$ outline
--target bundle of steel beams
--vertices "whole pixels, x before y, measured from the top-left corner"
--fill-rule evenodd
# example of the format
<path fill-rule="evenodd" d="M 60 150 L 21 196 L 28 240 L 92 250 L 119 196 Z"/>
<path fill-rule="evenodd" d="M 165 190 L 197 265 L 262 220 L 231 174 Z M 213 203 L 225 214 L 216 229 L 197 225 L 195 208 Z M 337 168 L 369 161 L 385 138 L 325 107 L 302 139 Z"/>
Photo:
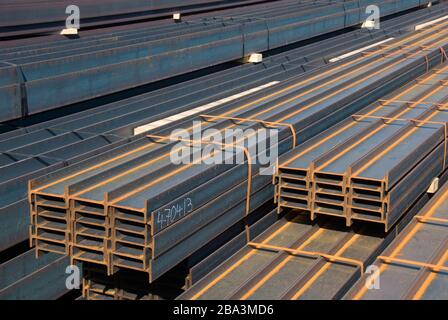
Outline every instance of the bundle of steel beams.
<path fill-rule="evenodd" d="M 152 128 L 157 136 L 145 137 L 89 160 L 30 182 L 31 236 L 37 252 L 55 252 L 70 254 L 73 261 L 83 261 L 105 265 L 109 273 L 114 273 L 117 269 L 126 268 L 147 272 L 152 282 L 199 248 L 271 198 L 273 190 L 269 176 L 262 175 L 256 170 L 260 167 L 257 163 L 249 167 L 247 162 L 232 165 L 190 164 L 177 165 L 169 161 L 172 148 L 176 145 L 161 138 L 170 134 L 172 128 L 164 130 L 165 121 Z M 317 71 L 308 76 L 276 85 L 259 94 L 259 98 L 242 105 L 245 99 L 215 109 L 208 115 L 203 115 L 203 129 L 213 128 L 223 132 L 226 128 L 255 129 L 263 127 L 263 123 L 280 123 L 278 149 L 280 154 L 333 125 L 359 109 L 441 62 L 446 44 L 446 25 L 440 24 L 395 41 L 388 45 L 351 60 L 335 64 L 325 72 Z M 191 119 L 181 121 L 185 130 L 191 127 Z M 195 151 L 203 151 L 201 145 Z M 231 152 L 230 158 L 238 156 Z"/>
<path fill-rule="evenodd" d="M 448 65 L 443 66 L 420 78 L 397 93 L 386 97 L 371 106 L 297 148 L 280 159 L 277 176 L 276 197 L 279 210 L 283 208 L 294 208 L 308 210 L 313 221 L 316 215 L 331 215 L 345 218 L 349 227 L 355 219 L 384 224 L 386 231 L 396 222 L 418 194 L 427 189 L 433 179 L 441 174 L 446 168 L 447 136 L 446 125 L 448 115 L 446 111 L 448 104 Z"/>
<path fill-rule="evenodd" d="M 184 15 L 201 12 L 222 10 L 226 8 L 246 6 L 251 4 L 276 1 L 277 0 L 211 0 L 207 1 L 201 0 L 165 0 L 145 1 L 141 0 L 129 2 L 125 2 L 117 0 L 105 0 L 94 2 L 84 0 L 80 0 L 75 3 L 80 12 L 80 25 L 83 29 L 123 23 L 129 23 L 142 20 L 166 18 L 174 13 L 180 12 Z M 3 1 L 0 5 L 0 37 L 14 37 L 60 31 L 66 26 L 65 22 L 71 12 L 72 1 L 26 1 Z"/>
<path fill-rule="evenodd" d="M 404 230 L 377 259 L 374 264 L 376 268 L 369 274 L 364 275 L 345 297 L 345 299 L 392 299 L 397 300 L 401 299 L 418 300 L 422 299 L 437 300 L 448 300 L 448 231 L 447 227 L 448 221 L 448 184 L 444 186 L 428 204 L 415 216 L 413 221 Z"/>
<path fill-rule="evenodd" d="M 368 16 L 365 9 L 370 2 L 362 0 L 330 2 L 328 5 L 320 2 L 299 2 L 283 1 L 268 10 L 242 12 L 230 17 L 221 17 L 207 18 L 175 24 L 109 34 L 79 39 L 54 42 L 49 44 L 0 49 L 0 120 L 4 121 L 29 115 L 120 91 L 188 72 L 225 62 L 245 57 L 255 52 L 261 52 L 326 33 L 357 25 L 366 20 Z M 426 4 L 431 0 L 385 0 L 377 2 L 383 17 Z"/>

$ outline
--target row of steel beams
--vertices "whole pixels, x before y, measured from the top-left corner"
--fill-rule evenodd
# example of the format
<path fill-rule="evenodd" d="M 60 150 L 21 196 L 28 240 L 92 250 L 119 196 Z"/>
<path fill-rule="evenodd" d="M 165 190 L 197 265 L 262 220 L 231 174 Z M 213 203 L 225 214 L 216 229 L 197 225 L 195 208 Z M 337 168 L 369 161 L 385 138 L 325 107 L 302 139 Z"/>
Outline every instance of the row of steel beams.
<path fill-rule="evenodd" d="M 16 232 L 9 232 L 9 230 L 15 230 L 18 228 L 21 230 L 26 230 L 27 223 L 24 223 L 29 219 L 25 216 L 28 209 L 26 205 L 23 205 L 22 208 L 11 206 L 9 207 L 11 212 L 10 216 L 14 219 L 9 219 L 7 214 L 8 210 L 2 215 L 2 225 L 6 218 L 8 227 L 8 234 L 12 235 L 16 233 L 22 238 L 15 237 L 12 241 L 10 237 L 9 239 L 11 245 L 15 241 L 19 241 L 25 237 L 27 233 L 22 231 Z M 46 132 L 51 133 L 48 137 L 50 140 L 54 138 L 55 143 L 53 146 L 49 140 L 45 139 L 45 143 L 32 142 L 36 144 L 32 152 L 34 154 L 40 154 L 39 150 L 43 150 L 43 152 L 47 152 L 45 151 L 52 148 L 57 152 L 58 156 L 60 156 L 62 150 L 57 150 L 62 146 L 61 141 L 64 141 L 65 137 L 59 141 L 56 141 L 59 134 L 65 130 L 52 130 Z M 20 132 L 24 133 L 28 131 L 30 132 L 30 134 L 22 137 L 22 142 L 19 140 L 11 141 L 10 145 L 15 147 L 10 150 L 16 149 L 26 144 L 25 141 L 32 141 L 39 136 L 40 132 L 36 132 L 34 138 L 32 133 L 37 129 L 38 129 L 39 125 L 37 126 L 31 127 L 24 129 L 18 130 L 14 133 Z M 12 153 L 5 153 L 1 155 L 6 156 L 3 158 L 11 162 L 11 161 L 17 165 L 19 165 L 17 162 L 25 161 L 28 158 L 34 158 L 29 155 L 21 155 L 16 153 L 11 157 Z M 294 65 L 294 60 L 298 61 L 301 59 L 300 56 L 295 56 L 292 58 L 285 56 L 279 55 L 275 57 L 274 56 L 273 60 L 280 61 L 285 61 L 289 63 L 287 64 L 283 63 L 281 66 L 285 68 L 289 65 Z M 77 142 L 73 143 L 70 143 L 70 139 L 67 139 L 68 143 L 66 145 L 70 148 L 66 148 L 67 150 L 70 149 L 77 152 L 80 154 L 84 153 L 83 149 L 78 147 L 78 144 L 83 144 L 83 139 L 78 143 Z M 18 176 L 15 180 L 19 183 L 16 185 L 10 184 L 5 186 L 3 194 L 7 194 L 6 192 L 14 191 L 14 192 L 19 190 L 16 188 L 20 188 L 20 180 Z M 327 41 L 339 45 L 339 48 L 346 47 L 347 41 L 347 36 L 343 41 L 341 37 L 336 37 L 331 41 Z M 22 168 L 26 169 L 36 175 L 42 174 L 44 171 L 38 171 L 34 170 L 32 166 L 28 166 L 23 164 Z M 64 166 L 72 162 L 77 162 L 75 161 L 81 160 L 81 157 L 70 158 L 70 162 L 67 162 L 68 158 L 65 158 L 63 163 L 60 164 Z M 73 125 L 77 124 L 82 129 L 82 122 L 75 121 L 75 117 L 71 117 L 72 123 L 67 123 L 73 130 Z M 36 163 L 41 164 L 39 165 L 46 166 L 51 165 L 51 159 L 45 159 L 45 161 L 37 161 Z M 385 35 L 388 33 L 390 35 L 394 34 L 389 32 L 387 27 L 385 28 L 387 22 L 383 22 L 382 27 L 382 31 L 386 30 Z M 402 20 L 406 20 L 406 22 L 412 22 L 407 20 L 417 19 L 418 15 L 416 13 L 414 18 L 407 18 L 405 15 Z M 7 174 L 14 172 L 23 172 L 14 170 L 11 166 L 9 169 L 4 171 Z M 7 199 L 11 205 L 16 202 L 11 197 L 7 197 L 1 200 Z M 91 116 L 87 112 L 83 118 L 85 121 L 90 120 Z M 319 51 L 319 53 L 323 51 L 322 49 L 313 49 L 310 45 L 309 52 L 315 51 Z M 51 166 L 47 172 L 54 170 L 58 168 L 58 166 Z M 292 68 L 290 72 L 294 72 L 301 71 L 300 67 L 296 69 Z M 52 122 L 57 125 L 64 122 L 59 119 L 56 121 Z M 326 50 L 330 53 L 332 50 L 332 48 L 328 46 L 324 46 Z M 13 262 L 17 265 L 20 259 L 16 259 L 17 261 L 11 261 L 11 265 L 13 268 Z M 104 114 L 100 116 L 106 118 L 111 115 Z M 119 105 L 115 105 L 117 110 L 122 109 Z M 17 212 L 23 213 L 22 216 L 18 216 Z M 11 292 L 12 286 L 9 286 L 8 291 Z M 110 106 L 106 106 L 102 109 L 106 110 Z M 23 182 L 28 178 L 23 176 Z M 5 140 L 7 140 L 7 135 L 4 135 Z M 310 68 L 315 66 L 308 66 L 305 68 Z M 4 241 L 2 241 L 2 245 L 6 245 Z M 368 39 L 373 42 L 374 38 Z M 302 60 L 305 61 L 310 59 L 306 58 Z M 19 286 L 18 280 L 15 285 Z M 42 127 L 48 126 L 45 123 Z M 421 11 L 431 11 L 429 9 Z M 431 12 L 431 15 L 435 14 L 435 12 Z M 311 62 L 311 64 L 316 64 L 316 62 Z M 14 176 L 9 176 L 9 178 L 14 178 Z M 399 33 L 399 29 L 397 25 L 397 30 Z M 246 66 L 246 69 L 249 70 L 248 66 Z M 49 268 L 50 266 L 50 270 L 52 266 L 50 263 Z M 418 18 L 426 18 L 422 16 Z M 407 24 L 403 23 L 403 27 Z M 361 32 L 357 32 L 358 34 L 362 34 Z M 128 125 L 128 126 L 132 128 L 132 125 Z M 14 135 L 10 135 L 10 137 L 14 137 Z M 20 220 L 20 224 L 16 222 Z M 341 45 L 342 41 L 345 44 Z M 84 136 L 81 133 L 80 137 Z M 84 156 L 89 156 L 89 153 Z M 313 56 L 312 54 L 307 57 Z M 368 41 L 364 42 L 368 44 Z M 361 48 L 361 41 L 360 43 L 359 43 Z M 291 54 L 295 54 L 292 51 Z M 98 114 L 98 120 L 100 117 Z M 146 121 L 143 118 L 142 121 Z M 68 134 L 67 137 L 71 137 Z M 9 182 L 13 182 L 11 179 Z M 363 38 L 368 38 L 367 36 Z M 361 38 L 356 38 L 359 40 Z M 4 142 L 9 142 L 8 140 Z M 93 121 L 90 123 L 94 123 Z M 46 147 L 50 146 L 50 148 Z M 321 62 L 317 63 L 320 64 Z M 230 73 L 229 78 L 230 80 Z M 439 12 L 442 13 L 442 11 Z M 333 53 L 336 54 L 336 52 Z M 7 149 L 4 150 L 7 151 Z"/>
<path fill-rule="evenodd" d="M 243 0 L 239 1 L 217 0 L 204 1 L 200 0 L 186 0 L 180 1 L 176 0 L 136 1 L 129 3 L 113 0 L 103 0 L 93 4 L 89 1 L 79 0 L 76 4 L 80 11 L 80 29 L 99 28 L 120 23 L 131 24 L 142 20 L 172 18 L 173 13 L 181 12 L 183 16 L 196 13 L 201 13 L 251 5 L 274 1 L 276 0 Z M 0 38 L 22 37 L 35 34 L 40 35 L 56 32 L 58 33 L 65 28 L 68 15 L 66 11 L 73 3 L 69 1 L 61 1 L 49 3 L 30 1 L 11 1 L 0 3 Z"/>
<path fill-rule="evenodd" d="M 1 224 L 7 232 L 1 234 L 0 248 L 7 248 L 28 238 L 29 210 L 26 200 L 26 183 L 29 178 L 48 173 L 61 167 L 60 165 L 51 165 L 50 157 L 58 156 L 54 160 L 64 166 L 79 162 L 85 157 L 95 155 L 88 150 L 102 151 L 97 144 L 89 142 L 92 138 L 78 141 L 70 139 L 75 135 L 64 133 L 79 132 L 93 133 L 98 141 L 107 142 L 103 138 L 105 133 L 109 137 L 116 135 L 123 138 L 131 137 L 134 127 L 172 115 L 243 91 L 272 80 L 283 81 L 293 76 L 316 68 L 327 63 L 329 59 L 351 50 L 367 46 L 373 43 L 408 32 L 417 24 L 446 13 L 446 6 L 435 6 L 400 16 L 382 23 L 382 29 L 376 31 L 356 30 L 266 58 L 263 64 L 255 65 L 245 65 L 194 80 L 189 81 L 147 94 L 60 118 L 10 132 L 1 135 L 1 142 L 2 176 L 6 180 L 2 184 L 2 206 L 0 210 Z M 50 256 L 49 260 L 40 259 L 32 263 L 26 257 L 33 257 L 34 253 L 29 251 L 1 266 L 13 270 L 26 270 L 26 272 L 7 275 L 9 283 L 1 285 L 0 294 L 24 298 L 31 297 L 36 290 L 30 288 L 41 280 L 50 283 L 54 292 L 37 290 L 42 298 L 64 294 L 65 288 L 63 278 L 64 272 L 56 262 L 58 256 Z M 204 259 L 206 250 L 189 258 L 189 271 L 186 287 L 190 286 L 221 262 L 226 256 L 231 254 L 245 243 L 245 235 L 243 234 L 226 244 L 223 249 Z M 10 152 L 26 146 L 31 154 L 21 154 Z M 49 276 L 62 276 L 59 281 L 47 281 Z M 44 155 L 48 161 L 38 161 Z M 32 278 L 40 279 L 32 282 L 26 280 Z M 34 167 L 30 161 L 41 166 Z"/>
<path fill-rule="evenodd" d="M 167 161 L 174 144 L 156 138 L 146 137 L 88 161 L 31 182 L 29 197 L 31 207 L 32 239 L 38 252 L 53 251 L 69 254 L 73 260 L 89 262 L 106 265 L 110 274 L 122 267 L 148 272 L 151 282 L 182 260 L 197 247 L 210 241 L 216 228 L 225 229 L 269 198 L 271 178 L 257 174 L 257 165 L 248 167 L 247 163 L 225 166 L 204 164 L 198 165 L 187 164 L 178 166 Z M 362 107 L 357 100 L 362 94 L 374 99 L 384 94 L 385 86 L 390 80 L 397 86 L 430 67 L 441 62 L 442 53 L 439 48 L 446 46 L 446 27 L 442 24 L 401 39 L 388 46 L 339 64 L 325 72 L 317 72 L 299 81 L 295 80 L 271 88 L 258 99 L 242 105 L 241 101 L 211 114 L 249 119 L 239 123 L 227 120 L 206 120 L 203 129 L 214 128 L 222 131 L 227 128 L 257 128 L 263 127 L 252 119 L 291 124 L 299 134 L 293 137 L 289 127 L 279 130 L 279 154 L 290 149 L 295 141 L 301 142 L 334 124 Z M 180 213 L 166 215 L 166 209 L 181 206 Z M 157 134 L 165 137 L 172 130 L 161 131 Z M 403 75 L 403 69 L 411 73 Z M 189 120 L 185 128 L 191 128 Z M 422 44 L 427 50 L 421 50 Z"/>
<path fill-rule="evenodd" d="M 251 12 L 250 8 L 230 17 L 220 16 L 138 30 L 126 31 L 103 35 L 27 47 L 0 49 L 0 120 L 4 121 L 14 119 L 117 92 L 171 77 L 177 75 L 245 57 L 254 52 L 262 52 L 316 36 L 360 24 L 368 17 L 364 10 L 370 3 L 364 0 L 351 0 L 327 4 L 316 2 L 293 3 L 289 1 L 277 3 L 273 8 Z M 389 0 L 378 2 L 383 17 L 425 4 L 430 0 Z"/>

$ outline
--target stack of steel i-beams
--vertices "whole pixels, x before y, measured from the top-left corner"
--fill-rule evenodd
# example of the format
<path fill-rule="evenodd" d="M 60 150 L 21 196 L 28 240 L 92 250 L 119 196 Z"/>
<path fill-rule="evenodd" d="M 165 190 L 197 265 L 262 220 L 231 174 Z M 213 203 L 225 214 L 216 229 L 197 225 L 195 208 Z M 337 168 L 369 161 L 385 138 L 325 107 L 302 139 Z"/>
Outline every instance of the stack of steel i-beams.
<path fill-rule="evenodd" d="M 425 154 L 422 150 L 421 158 L 429 157 L 431 161 L 426 166 L 416 165 L 410 162 L 403 165 L 403 170 L 414 174 L 412 181 L 402 193 L 402 199 L 408 203 L 401 205 L 398 222 L 385 234 L 378 225 L 370 225 L 364 220 L 355 221 L 352 227 L 344 225 L 346 221 L 334 216 L 319 215 L 314 222 L 309 218 L 309 209 L 286 209 L 287 215 L 260 236 L 256 237 L 244 248 L 201 280 L 178 299 L 341 299 L 389 243 L 407 224 L 428 200 L 428 195 L 424 192 L 431 186 L 433 178 L 437 178 L 441 185 L 447 180 L 447 171 L 444 167 L 444 152 L 438 152 L 438 157 L 431 157 L 439 148 L 446 149 L 446 141 L 443 137 L 432 145 L 426 142 L 429 151 Z M 446 221 L 441 217 L 423 213 L 415 217 L 415 221 L 408 227 L 412 231 L 403 233 L 380 258 L 383 263 L 382 270 L 386 269 L 386 264 L 402 263 L 408 268 L 427 267 L 423 272 L 443 271 L 443 264 L 446 259 Z M 391 115 L 397 116 L 399 113 L 414 112 L 428 116 L 433 114 L 442 116 L 446 110 L 443 106 L 432 107 L 436 101 L 448 101 L 448 88 L 444 80 L 448 78 L 448 65 L 444 65 L 398 90 L 380 101 L 363 109 L 360 113 L 364 115 L 376 113 L 389 119 Z M 316 137 L 316 141 L 322 141 L 320 148 L 312 149 L 313 144 L 305 143 L 297 148 L 311 157 L 315 152 L 335 148 L 360 132 L 365 134 L 366 128 L 375 125 L 374 121 L 360 122 L 354 121 L 351 117 Z M 415 240 L 430 246 L 434 246 L 433 250 L 419 251 L 417 245 L 412 243 L 407 254 L 414 258 L 409 260 L 400 253 L 418 228 L 411 225 L 425 223 L 442 224 L 438 233 L 429 236 L 434 242 L 422 237 L 429 231 L 425 229 L 422 235 Z M 367 294 L 374 298 L 387 298 L 395 289 L 403 291 L 391 278 L 404 285 L 402 278 L 407 276 L 406 271 L 401 278 L 395 274 L 381 274 L 380 280 L 386 282 L 387 291 L 375 290 L 366 290 L 365 284 L 369 274 L 361 279 L 356 290 Z M 292 176 L 280 176 L 292 191 L 289 195 L 293 200 L 302 199 L 301 192 L 307 190 L 300 185 L 301 181 Z M 413 91 L 414 99 L 434 99 L 434 103 L 425 100 L 425 105 L 413 106 L 403 101 L 399 106 L 383 102 L 406 98 Z M 441 118 L 424 127 L 433 133 L 440 128 L 433 123 L 440 125 Z M 433 258 L 430 262 L 415 262 L 415 255 Z M 443 193 L 433 201 L 440 205 L 444 198 Z M 398 132 L 403 129 L 403 125 L 399 124 L 394 130 Z M 443 273 L 438 286 L 444 286 Z M 362 296 L 356 292 L 347 298 Z M 443 295 L 434 294 L 432 298 L 443 298 Z M 418 148 L 418 143 L 414 142 L 413 147 Z M 405 192 L 412 193 L 410 198 Z M 406 145 L 411 153 L 413 149 Z M 434 97 L 428 98 L 428 94 Z M 419 281 L 425 278 L 421 276 Z"/>
<path fill-rule="evenodd" d="M 415 83 L 406 87 L 400 94 L 380 100 L 371 109 L 359 113 L 344 121 L 281 158 L 276 176 L 277 182 L 276 199 L 279 209 L 288 207 L 309 211 L 312 220 L 318 215 L 330 215 L 344 218 L 349 227 L 355 219 L 384 224 L 386 232 L 397 221 L 415 197 L 427 188 L 429 182 L 446 170 L 446 130 L 448 98 L 447 84 L 448 78 L 448 66 L 443 66 Z"/>
<path fill-rule="evenodd" d="M 66 105 L 88 100 L 218 64 L 243 58 L 253 53 L 266 51 L 327 33 L 358 25 L 367 19 L 366 7 L 371 3 L 367 0 L 332 1 L 330 2 L 285 0 L 280 2 L 273 2 L 270 7 L 256 10 L 248 6 L 239 11 L 235 9 L 232 15 L 208 17 L 178 23 L 157 25 L 153 27 L 83 38 L 35 45 L 31 47 L 2 49 L 0 55 L 0 122 L 27 116 Z M 385 0 L 377 2 L 383 17 L 428 4 L 431 0 Z"/>
<path fill-rule="evenodd" d="M 447 6 L 440 5 L 406 14 L 383 22 L 380 31 L 356 30 L 292 50 L 268 57 L 263 64 L 253 65 L 244 65 L 159 90 L 133 98 L 106 105 L 28 127 L 15 130 L 1 135 L 2 157 L 4 164 L 1 172 L 2 180 L 1 223 L 6 231 L 1 234 L 0 248 L 5 249 L 19 243 L 28 237 L 29 212 L 25 197 L 27 192 L 26 185 L 27 180 L 75 163 L 125 142 L 134 134 L 134 128 L 149 123 L 205 105 L 232 97 L 274 81 L 285 81 L 295 75 L 331 62 L 332 58 L 352 50 L 369 46 L 414 30 L 414 25 L 446 14 Z M 8 275 L 1 284 L 0 297 L 6 297 L 55 297 L 65 292 L 64 277 L 64 267 L 69 261 L 56 255 L 48 255 L 34 261 L 34 252 L 28 251 L 5 263 L 1 267 L 2 272 Z M 205 257 L 208 251 L 200 249 L 200 254 L 191 259 L 196 265 L 191 265 L 187 283 L 190 285 L 214 267 L 223 259 L 237 249 L 235 243 L 242 247 L 245 237 L 241 236 L 226 246 L 229 250 L 221 254 L 217 253 L 198 264 L 198 257 Z M 40 283 L 52 283 L 42 291 Z M 173 122 L 171 126 L 176 127 L 177 122 Z M 32 292 L 39 292 L 38 296 Z M 16 270 L 22 270 L 19 274 Z"/>
<path fill-rule="evenodd" d="M 445 185 L 429 203 L 415 216 L 413 220 L 378 258 L 373 265 L 377 267 L 374 273 L 363 277 L 359 281 L 344 298 L 349 299 L 392 299 L 397 300 L 402 299 L 415 300 L 426 299 L 433 300 L 437 299 L 444 300 L 448 299 L 448 232 L 447 228 L 448 220 L 448 185 Z M 365 290 L 368 288 L 374 288 L 374 290 Z"/>
<path fill-rule="evenodd" d="M 247 243 L 246 232 L 247 225 L 252 236 L 258 236 L 277 220 L 276 210 L 272 210 L 272 204 L 257 211 L 255 216 L 250 216 L 248 220 L 237 224 L 207 245 L 189 258 L 152 284 L 148 283 L 146 273 L 129 270 L 121 270 L 111 276 L 107 276 L 107 270 L 103 267 L 91 264 L 83 264 L 83 297 L 90 300 L 105 300 L 114 299 L 118 300 L 139 299 L 173 299 L 190 287 Z"/>
<path fill-rule="evenodd" d="M 56 252 L 70 255 L 72 260 L 104 265 L 110 274 L 120 269 L 131 269 L 147 272 L 151 283 L 225 230 L 242 219 L 273 196 L 272 178 L 259 174 L 257 165 L 238 164 L 225 166 L 204 164 L 175 165 L 169 161 L 170 152 L 175 144 L 166 142 L 164 138 L 172 131 L 160 127 L 148 136 L 78 164 L 30 182 L 29 198 L 31 207 L 31 240 L 37 252 Z M 448 47 L 446 22 L 420 31 L 350 60 L 335 64 L 324 72 L 319 71 L 271 87 L 257 99 L 246 103 L 239 101 L 219 108 L 207 115 L 200 115 L 204 120 L 203 129 L 212 128 L 222 131 L 227 128 L 263 128 L 262 123 L 280 124 L 278 150 L 282 154 L 359 110 L 366 105 L 444 61 L 444 49 Z M 191 128 L 191 119 L 182 126 L 187 129 Z"/>

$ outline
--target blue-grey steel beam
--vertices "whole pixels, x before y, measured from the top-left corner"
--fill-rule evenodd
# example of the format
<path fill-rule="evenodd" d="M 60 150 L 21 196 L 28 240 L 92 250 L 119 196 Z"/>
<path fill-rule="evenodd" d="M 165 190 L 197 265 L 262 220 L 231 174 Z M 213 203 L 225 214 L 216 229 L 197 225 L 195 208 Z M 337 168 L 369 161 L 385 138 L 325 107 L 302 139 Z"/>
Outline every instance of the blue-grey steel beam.
<path fill-rule="evenodd" d="M 230 8 L 239 8 L 250 5 L 268 3 L 277 0 L 212 0 L 208 1 L 196 0 L 172 0 L 134 1 L 129 3 L 119 0 L 104 0 L 93 4 L 88 1 L 81 0 L 76 3 L 81 13 L 80 18 L 80 29 L 103 28 L 108 25 L 123 24 L 132 24 L 140 21 L 172 18 L 172 13 L 181 12 L 182 16 L 201 13 L 213 12 Z M 0 38 L 20 37 L 34 35 L 43 35 L 55 32 L 59 32 L 64 28 L 67 17 L 66 8 L 74 3 L 67 1 L 49 2 L 23 1 L 13 1 L 0 3 Z"/>
<path fill-rule="evenodd" d="M 56 299 L 68 292 L 66 285 L 66 279 L 68 276 L 66 269 L 70 262 L 68 258 L 61 255 L 51 253 L 43 255 L 40 259 L 36 259 L 34 250 L 30 250 L 17 257 L 0 265 L 0 300 L 38 300 L 43 299 L 45 300 Z"/>
<path fill-rule="evenodd" d="M 284 6 L 279 5 L 266 16 L 251 11 L 230 17 L 219 17 L 187 22 L 153 30 L 139 31 L 133 36 L 127 33 L 125 37 L 107 35 L 105 42 L 94 45 L 89 44 L 89 40 L 79 40 L 77 48 L 69 50 L 55 49 L 46 54 L 33 55 L 33 51 L 27 51 L 25 47 L 18 52 L 0 55 L 0 59 L 6 66 L 0 68 L 0 78 L 5 78 L 0 87 L 0 94 L 4 99 L 0 100 L 0 120 L 8 120 L 16 118 L 18 114 L 24 116 L 116 92 L 217 64 L 242 58 L 252 53 L 265 51 L 319 35 L 359 24 L 368 17 L 364 10 L 370 3 L 364 0 L 335 2 L 326 5 L 316 2 L 297 5 L 297 9 L 292 10 L 289 4 Z M 382 15 L 385 16 L 426 4 L 430 0 L 388 0 L 379 2 Z"/>

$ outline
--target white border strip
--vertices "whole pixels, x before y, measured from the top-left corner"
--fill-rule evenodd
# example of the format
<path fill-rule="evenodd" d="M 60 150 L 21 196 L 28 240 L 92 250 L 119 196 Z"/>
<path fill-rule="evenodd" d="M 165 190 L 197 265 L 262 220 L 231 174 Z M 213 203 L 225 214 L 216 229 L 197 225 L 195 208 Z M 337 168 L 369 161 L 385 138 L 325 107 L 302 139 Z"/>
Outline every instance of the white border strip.
<path fill-rule="evenodd" d="M 173 122 L 205 111 L 214 107 L 219 106 L 243 97 L 270 87 L 279 83 L 279 81 L 273 81 L 268 83 L 248 90 L 204 105 L 166 118 L 153 122 L 134 128 L 134 136 L 163 126 Z"/>
<path fill-rule="evenodd" d="M 421 30 L 422 29 L 428 26 L 429 26 L 433 25 L 437 23 L 445 20 L 448 19 L 448 15 L 425 23 L 418 25 L 415 26 L 415 31 Z"/>
<path fill-rule="evenodd" d="M 392 38 L 389 38 L 379 42 L 373 44 L 345 54 L 331 59 L 328 61 L 331 63 L 336 62 L 349 57 L 357 54 L 364 51 L 380 45 L 395 39 L 396 38 L 390 37 Z"/>

